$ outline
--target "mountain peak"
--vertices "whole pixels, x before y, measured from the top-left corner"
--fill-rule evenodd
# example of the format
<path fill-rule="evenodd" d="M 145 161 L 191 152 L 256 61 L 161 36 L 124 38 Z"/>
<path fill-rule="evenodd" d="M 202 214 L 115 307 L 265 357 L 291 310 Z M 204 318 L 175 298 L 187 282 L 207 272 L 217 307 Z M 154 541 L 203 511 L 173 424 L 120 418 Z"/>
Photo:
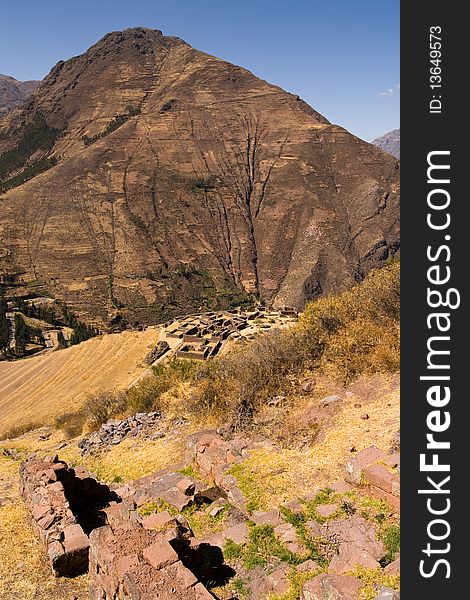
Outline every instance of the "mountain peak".
<path fill-rule="evenodd" d="M 22 280 L 33 286 L 40 281 L 58 298 L 66 301 L 86 319 L 107 323 L 118 315 L 127 321 L 154 322 L 188 311 L 221 308 L 256 298 L 280 306 L 302 306 L 306 300 L 352 285 L 395 252 L 399 244 L 399 190 L 397 161 L 330 122 L 294 95 L 253 75 L 249 71 L 194 49 L 179 38 L 165 36 L 158 30 L 136 28 L 108 34 L 83 54 L 55 65 L 29 103 L 0 120 L 0 155 L 8 151 L 0 173 L 0 190 L 4 191 L 0 221 L 0 241 L 6 249 L 3 273 L 23 273 Z"/>
<path fill-rule="evenodd" d="M 38 86 L 40 82 L 36 81 L 19 81 L 13 77 L 8 75 L 0 74 L 0 117 L 17 106 L 20 106 L 31 93 L 33 93 Z"/>
<path fill-rule="evenodd" d="M 395 129 L 372 141 L 372 145 L 373 144 L 379 147 L 393 156 L 398 159 L 400 158 L 400 129 Z"/>

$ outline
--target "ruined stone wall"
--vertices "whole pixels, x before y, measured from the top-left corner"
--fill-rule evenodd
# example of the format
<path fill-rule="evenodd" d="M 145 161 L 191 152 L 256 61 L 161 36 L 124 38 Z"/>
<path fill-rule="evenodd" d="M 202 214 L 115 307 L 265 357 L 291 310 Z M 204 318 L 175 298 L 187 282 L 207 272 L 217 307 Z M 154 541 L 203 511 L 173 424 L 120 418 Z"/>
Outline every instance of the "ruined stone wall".
<path fill-rule="evenodd" d="M 60 575 L 71 576 L 86 572 L 88 568 L 89 539 L 72 510 L 66 494 L 66 489 L 70 489 L 74 484 L 75 472 L 68 468 L 67 464 L 54 457 L 41 460 L 31 460 L 22 464 L 20 475 L 20 491 L 32 515 L 34 527 L 45 548 L 48 560 L 55 574 Z"/>

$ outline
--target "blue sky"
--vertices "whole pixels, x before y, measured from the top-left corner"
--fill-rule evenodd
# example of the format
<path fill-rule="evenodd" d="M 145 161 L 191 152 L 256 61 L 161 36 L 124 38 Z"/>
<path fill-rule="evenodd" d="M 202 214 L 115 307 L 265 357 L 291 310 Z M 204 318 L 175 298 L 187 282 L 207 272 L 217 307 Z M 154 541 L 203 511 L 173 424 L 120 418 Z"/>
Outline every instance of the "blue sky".
<path fill-rule="evenodd" d="M 365 140 L 370 140 L 399 126 L 399 0 L 229 0 L 24 0 L 14 2 L 2 2 L 0 9 L 0 73 L 11 75 L 20 80 L 43 78 L 58 60 L 65 60 L 84 51 L 107 32 L 138 26 L 143 26 L 162 30 L 164 34 L 178 36 L 199 49 L 249 69 L 258 76 L 299 95 L 331 121 L 341 125 Z"/>

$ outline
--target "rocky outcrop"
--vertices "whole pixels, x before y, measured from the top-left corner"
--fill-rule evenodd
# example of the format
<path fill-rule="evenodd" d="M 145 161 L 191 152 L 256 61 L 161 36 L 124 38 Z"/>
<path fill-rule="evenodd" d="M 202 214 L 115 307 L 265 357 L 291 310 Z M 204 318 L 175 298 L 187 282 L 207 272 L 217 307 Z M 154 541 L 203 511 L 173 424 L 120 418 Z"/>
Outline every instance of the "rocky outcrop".
<path fill-rule="evenodd" d="M 376 139 L 371 143 L 379 147 L 386 152 L 390 154 L 395 158 L 400 159 L 400 129 L 396 129 L 391 131 Z"/>
<path fill-rule="evenodd" d="M 399 554 L 383 541 L 383 519 L 396 524 L 396 512 L 381 505 L 380 523 L 373 503 L 368 494 L 386 486 L 371 467 L 384 464 L 393 471 L 399 463 L 399 456 L 386 455 L 374 447 L 363 450 L 347 463 L 346 473 L 351 483 L 339 481 L 271 510 L 248 510 L 247 503 L 235 477 L 228 477 L 231 467 L 245 459 L 250 451 L 267 446 L 269 440 L 233 438 L 226 439 L 216 432 L 208 430 L 192 434 L 188 439 L 188 459 L 192 466 L 175 465 L 134 481 L 107 488 L 82 468 L 71 469 L 55 458 L 40 460 L 31 458 L 21 468 L 22 492 L 56 574 L 68 576 L 90 570 L 90 600 L 150 600 L 154 598 L 170 598 L 195 600 L 213 597 L 209 589 L 229 584 L 235 577 L 244 581 L 251 600 L 264 600 L 271 594 L 284 594 L 290 590 L 293 565 L 304 583 L 300 597 L 306 600 L 359 600 L 365 584 L 360 578 L 351 576 L 359 567 L 382 580 L 385 573 L 392 584 L 400 570 Z M 375 600 L 399 600 L 399 593 L 378 583 L 372 590 Z M 198 537 L 193 534 L 194 523 L 199 527 Z M 245 552 L 251 561 L 242 560 Z"/>
<path fill-rule="evenodd" d="M 187 447 L 186 460 L 195 466 L 197 471 L 223 489 L 231 503 L 247 515 L 246 499 L 238 486 L 236 478 L 230 474 L 230 467 L 242 461 L 247 455 L 249 451 L 274 446 L 272 442 L 259 436 L 249 439 L 244 436 L 239 436 L 227 441 L 214 430 L 206 430 L 187 436 Z"/>
<path fill-rule="evenodd" d="M 94 530 L 90 537 L 90 600 L 152 600 L 156 598 L 183 600 L 203 600 L 214 598 L 196 577 L 181 561 L 175 549 L 188 544 L 189 532 L 182 527 L 176 519 L 170 519 L 165 523 L 151 528 L 132 520 L 125 520 Z"/>
<path fill-rule="evenodd" d="M 400 463 L 400 454 L 387 454 L 374 446 L 371 446 L 358 453 L 346 463 L 346 480 L 357 485 L 363 485 L 367 486 L 371 494 L 386 501 L 395 508 L 400 509 L 400 479 L 399 475 Z"/>
<path fill-rule="evenodd" d="M 19 81 L 12 77 L 0 74 L 0 117 L 12 109 L 23 104 L 28 96 L 36 90 L 40 83 L 39 81 Z"/>
<path fill-rule="evenodd" d="M 83 438 L 78 444 L 81 455 L 92 454 L 107 449 L 112 446 L 120 443 L 129 436 L 137 436 L 148 437 L 151 439 L 158 439 L 165 436 L 164 432 L 158 430 L 158 426 L 161 422 L 163 417 L 160 413 L 154 411 L 147 413 L 137 413 L 122 420 L 116 419 L 109 420 L 101 426 L 99 430 Z"/>
<path fill-rule="evenodd" d="M 109 34 L 82 55 L 56 65 L 24 108 L 11 111 L 0 122 L 0 155 L 11 150 L 16 161 L 0 175 L 4 192 L 0 217 L 1 269 L 32 287 L 40 283 L 58 298 L 67 301 L 83 318 L 107 323 L 119 313 L 124 322 L 163 322 L 173 315 L 207 307 L 223 309 L 246 301 L 251 294 L 277 306 L 301 307 L 306 300 L 349 286 L 362 279 L 371 268 L 380 266 L 399 248 L 399 165 L 395 159 L 330 122 L 298 97 L 259 79 L 246 70 L 193 49 L 181 39 L 163 36 L 160 31 L 138 28 Z M 32 128 L 43 133 L 35 138 L 34 152 L 24 142 Z"/>

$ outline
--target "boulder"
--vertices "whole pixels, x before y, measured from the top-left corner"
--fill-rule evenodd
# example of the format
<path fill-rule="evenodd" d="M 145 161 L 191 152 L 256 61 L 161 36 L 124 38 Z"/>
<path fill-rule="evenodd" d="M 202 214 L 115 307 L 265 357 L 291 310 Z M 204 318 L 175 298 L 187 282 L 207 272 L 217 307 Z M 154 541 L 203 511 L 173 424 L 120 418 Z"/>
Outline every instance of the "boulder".
<path fill-rule="evenodd" d="M 156 542 L 144 549 L 143 556 L 146 561 L 155 568 L 158 569 L 174 563 L 179 560 L 178 555 L 168 541 L 161 541 L 160 542 Z"/>
<path fill-rule="evenodd" d="M 397 591 L 385 586 L 381 586 L 378 591 L 378 595 L 373 599 L 375 600 L 400 600 L 400 592 Z"/>
<path fill-rule="evenodd" d="M 331 575 L 323 573 L 306 582 L 302 589 L 300 600 L 359 600 L 359 591 L 362 586 L 361 581 L 354 577 L 343 575 Z"/>
<path fill-rule="evenodd" d="M 383 558 L 386 553 L 386 549 L 382 541 L 378 539 L 377 532 L 375 525 L 366 519 L 359 516 L 355 515 L 348 518 L 341 518 L 330 521 L 322 526 L 322 532 L 324 537 L 335 542 L 339 554 L 350 552 L 353 548 L 358 551 L 365 552 L 377 561 Z"/>
<path fill-rule="evenodd" d="M 371 446 L 354 455 L 346 464 L 346 474 L 345 478 L 347 482 L 358 485 L 358 484 L 362 483 L 363 470 L 368 466 L 386 458 L 386 454 L 375 446 Z"/>

